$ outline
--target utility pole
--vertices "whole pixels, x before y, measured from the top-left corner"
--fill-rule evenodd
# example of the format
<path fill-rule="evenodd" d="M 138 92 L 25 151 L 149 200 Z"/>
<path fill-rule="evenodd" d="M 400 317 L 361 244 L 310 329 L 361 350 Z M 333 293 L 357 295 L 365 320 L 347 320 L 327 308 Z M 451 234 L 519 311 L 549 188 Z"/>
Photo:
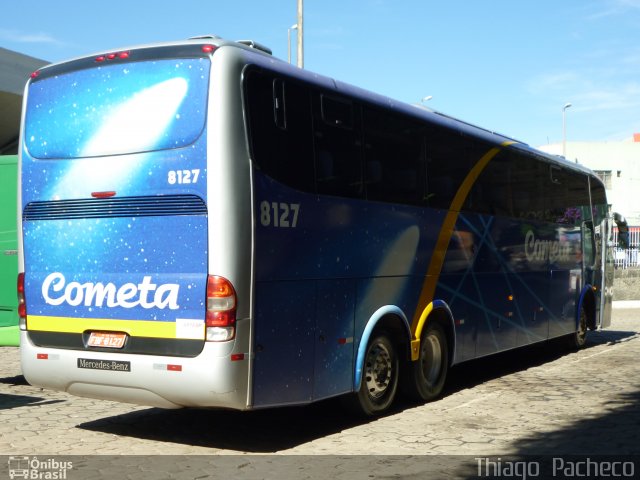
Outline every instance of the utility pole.
<path fill-rule="evenodd" d="M 304 56 L 303 37 L 303 0 L 297 0 L 297 66 L 303 69 L 304 65 L 304 61 L 303 54 Z"/>
<path fill-rule="evenodd" d="M 291 27 L 287 29 L 288 39 L 288 63 L 291 64 L 291 31 L 293 30 L 297 30 L 298 26 L 299 25 L 295 24 L 291 26 Z"/>
<path fill-rule="evenodd" d="M 566 103 L 563 107 L 562 111 L 563 127 L 562 151 L 562 154 L 565 159 L 566 157 L 566 109 L 572 106 L 572 104 L 570 103 Z"/>

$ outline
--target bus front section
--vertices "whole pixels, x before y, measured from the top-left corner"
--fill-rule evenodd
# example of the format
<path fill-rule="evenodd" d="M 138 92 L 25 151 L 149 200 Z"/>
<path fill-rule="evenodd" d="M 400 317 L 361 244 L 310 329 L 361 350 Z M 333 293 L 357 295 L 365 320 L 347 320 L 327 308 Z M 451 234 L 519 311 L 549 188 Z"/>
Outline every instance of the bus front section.
<path fill-rule="evenodd" d="M 50 66 L 33 74 L 25 93 L 20 170 L 20 266 L 19 285 L 23 374 L 31 384 L 79 395 L 170 408 L 185 406 L 215 406 L 246 409 L 248 367 L 238 351 L 236 291 L 224 272 L 210 273 L 210 242 L 216 242 L 209 233 L 208 178 L 216 170 L 208 165 L 210 87 L 215 46 L 198 41 L 184 44 L 119 51 Z"/>

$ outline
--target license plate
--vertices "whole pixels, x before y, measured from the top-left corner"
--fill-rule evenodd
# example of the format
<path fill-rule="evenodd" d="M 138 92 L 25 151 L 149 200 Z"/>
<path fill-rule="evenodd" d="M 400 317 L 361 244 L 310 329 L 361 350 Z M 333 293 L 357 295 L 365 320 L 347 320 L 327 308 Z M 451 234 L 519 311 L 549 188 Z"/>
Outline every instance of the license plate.
<path fill-rule="evenodd" d="M 126 337 L 126 333 L 114 332 L 91 332 L 90 336 L 88 340 L 88 346 L 93 347 L 111 348 L 118 349 L 123 347 L 125 343 Z"/>

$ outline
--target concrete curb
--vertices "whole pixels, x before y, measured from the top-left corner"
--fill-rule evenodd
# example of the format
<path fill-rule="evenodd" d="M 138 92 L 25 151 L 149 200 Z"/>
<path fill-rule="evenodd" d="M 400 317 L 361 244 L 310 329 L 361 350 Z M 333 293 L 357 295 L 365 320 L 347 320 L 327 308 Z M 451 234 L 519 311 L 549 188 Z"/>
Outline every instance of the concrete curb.
<path fill-rule="evenodd" d="M 640 308 L 640 300 L 626 300 L 624 301 L 615 301 L 611 302 L 613 303 L 612 307 L 618 309 L 629 309 Z"/>

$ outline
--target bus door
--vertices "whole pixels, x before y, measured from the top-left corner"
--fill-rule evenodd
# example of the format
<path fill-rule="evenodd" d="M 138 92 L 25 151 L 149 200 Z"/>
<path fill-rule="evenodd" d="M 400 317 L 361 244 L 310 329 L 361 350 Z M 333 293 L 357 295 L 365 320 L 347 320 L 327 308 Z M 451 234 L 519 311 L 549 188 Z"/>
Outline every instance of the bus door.
<path fill-rule="evenodd" d="M 622 215 L 615 213 L 612 220 L 611 218 L 605 218 L 602 223 L 600 239 L 596 243 L 600 249 L 601 253 L 601 267 L 602 277 L 600 286 L 602 294 L 600 300 L 599 328 L 605 328 L 611 325 L 613 293 L 614 273 L 615 259 L 614 255 L 616 246 L 613 241 L 613 222 L 618 228 L 619 234 L 617 248 L 628 248 L 628 226 L 626 220 Z"/>
<path fill-rule="evenodd" d="M 597 256 L 596 237 L 593 221 L 587 221 L 582 223 L 582 246 L 583 256 L 582 267 L 583 281 L 582 285 L 586 285 L 588 284 L 599 288 L 600 281 L 599 266 L 596 261 Z"/>
<path fill-rule="evenodd" d="M 601 292 L 600 301 L 600 313 L 597 317 L 599 320 L 599 328 L 605 328 L 611 325 L 613 291 L 614 269 L 614 258 L 611 238 L 612 232 L 611 219 L 605 218 L 602 222 L 600 227 L 599 238 L 596 242 L 596 247 L 600 249 L 600 254 L 601 282 L 598 286 Z"/>

